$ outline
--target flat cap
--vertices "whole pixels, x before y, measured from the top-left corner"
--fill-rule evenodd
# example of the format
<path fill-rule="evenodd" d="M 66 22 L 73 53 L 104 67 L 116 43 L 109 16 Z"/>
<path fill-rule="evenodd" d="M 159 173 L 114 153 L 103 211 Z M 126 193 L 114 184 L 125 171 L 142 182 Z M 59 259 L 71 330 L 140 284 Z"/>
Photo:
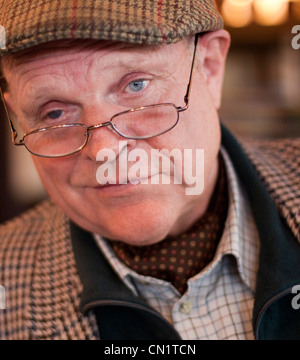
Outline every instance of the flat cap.
<path fill-rule="evenodd" d="M 0 19 L 2 42 L 0 55 L 19 51 L 40 44 L 55 40 L 66 39 L 97 39 L 146 44 L 174 43 L 189 35 L 201 32 L 217 30 L 223 28 L 223 21 L 214 4 L 214 0 L 0 0 Z M 4 40 L 5 35 L 5 46 L 3 46 Z"/>

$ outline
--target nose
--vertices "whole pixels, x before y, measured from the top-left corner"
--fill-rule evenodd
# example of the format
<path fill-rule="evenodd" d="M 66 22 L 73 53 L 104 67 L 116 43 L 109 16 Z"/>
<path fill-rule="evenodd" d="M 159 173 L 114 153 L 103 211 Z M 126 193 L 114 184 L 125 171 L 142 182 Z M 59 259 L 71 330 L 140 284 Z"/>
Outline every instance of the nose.
<path fill-rule="evenodd" d="M 111 126 L 111 122 L 105 122 L 97 125 L 93 125 L 89 127 L 88 128 L 89 132 L 90 131 L 96 130 L 103 127 Z"/>
<path fill-rule="evenodd" d="M 136 140 L 133 140 L 124 138 L 115 131 L 112 126 L 110 122 L 104 122 L 99 124 L 90 126 L 88 128 L 88 134 L 89 138 L 86 146 L 82 151 L 84 155 L 89 157 L 95 161 L 100 150 L 112 150 L 115 155 L 116 160 L 120 154 L 124 149 L 124 147 L 129 148 L 135 147 Z"/>

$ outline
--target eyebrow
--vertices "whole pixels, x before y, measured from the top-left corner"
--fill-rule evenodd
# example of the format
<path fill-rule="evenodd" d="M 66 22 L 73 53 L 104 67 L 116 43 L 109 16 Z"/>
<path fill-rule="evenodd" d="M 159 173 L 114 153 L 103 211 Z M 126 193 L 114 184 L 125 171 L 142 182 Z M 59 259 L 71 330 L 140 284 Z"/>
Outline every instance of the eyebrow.
<path fill-rule="evenodd" d="M 106 61 L 99 68 L 102 72 L 113 71 L 117 68 L 125 69 L 123 71 L 134 71 L 138 72 L 147 70 L 148 72 L 150 66 L 157 75 L 164 73 L 170 74 L 163 65 L 167 62 L 166 57 L 160 56 L 156 57 L 151 54 L 147 54 L 139 52 L 135 52 L 137 53 L 132 53 L 125 57 L 119 56 L 112 62 Z M 26 104 L 22 108 L 22 112 L 27 116 L 33 118 L 37 112 L 37 109 L 44 99 L 49 99 L 49 95 L 47 95 L 50 89 L 53 89 L 53 85 L 48 85 L 43 84 L 42 87 L 39 87 L 32 92 L 31 100 L 30 104 Z M 66 101 L 63 97 L 58 95 L 55 100 L 59 102 L 60 101 Z"/>

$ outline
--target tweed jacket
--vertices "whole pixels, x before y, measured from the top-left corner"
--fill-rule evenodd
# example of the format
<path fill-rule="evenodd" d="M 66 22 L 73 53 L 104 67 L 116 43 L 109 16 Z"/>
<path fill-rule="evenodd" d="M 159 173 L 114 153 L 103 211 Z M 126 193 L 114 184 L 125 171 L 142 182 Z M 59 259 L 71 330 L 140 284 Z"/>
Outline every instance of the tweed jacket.
<path fill-rule="evenodd" d="M 80 312 L 79 307 L 82 290 L 82 284 L 77 269 L 72 246 L 70 231 L 70 223 L 66 215 L 50 201 L 46 201 L 41 204 L 7 223 L 0 226 L 0 284 L 6 287 L 6 310 L 0 310 L 0 339 L 99 339 L 96 317 L 92 312 L 85 316 Z M 279 213 L 295 238 L 300 242 L 300 139 L 289 139 L 272 141 L 243 144 L 244 149 L 265 187 L 275 203 Z"/>

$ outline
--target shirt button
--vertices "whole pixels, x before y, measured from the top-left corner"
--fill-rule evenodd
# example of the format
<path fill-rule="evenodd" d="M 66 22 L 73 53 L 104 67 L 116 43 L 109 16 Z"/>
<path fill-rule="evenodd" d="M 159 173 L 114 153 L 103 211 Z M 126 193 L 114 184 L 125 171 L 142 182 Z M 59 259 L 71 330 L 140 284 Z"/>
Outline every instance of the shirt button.
<path fill-rule="evenodd" d="M 184 314 L 188 314 L 192 311 L 191 310 L 192 307 L 190 302 L 186 301 L 187 302 L 183 302 L 180 304 L 179 311 Z"/>

